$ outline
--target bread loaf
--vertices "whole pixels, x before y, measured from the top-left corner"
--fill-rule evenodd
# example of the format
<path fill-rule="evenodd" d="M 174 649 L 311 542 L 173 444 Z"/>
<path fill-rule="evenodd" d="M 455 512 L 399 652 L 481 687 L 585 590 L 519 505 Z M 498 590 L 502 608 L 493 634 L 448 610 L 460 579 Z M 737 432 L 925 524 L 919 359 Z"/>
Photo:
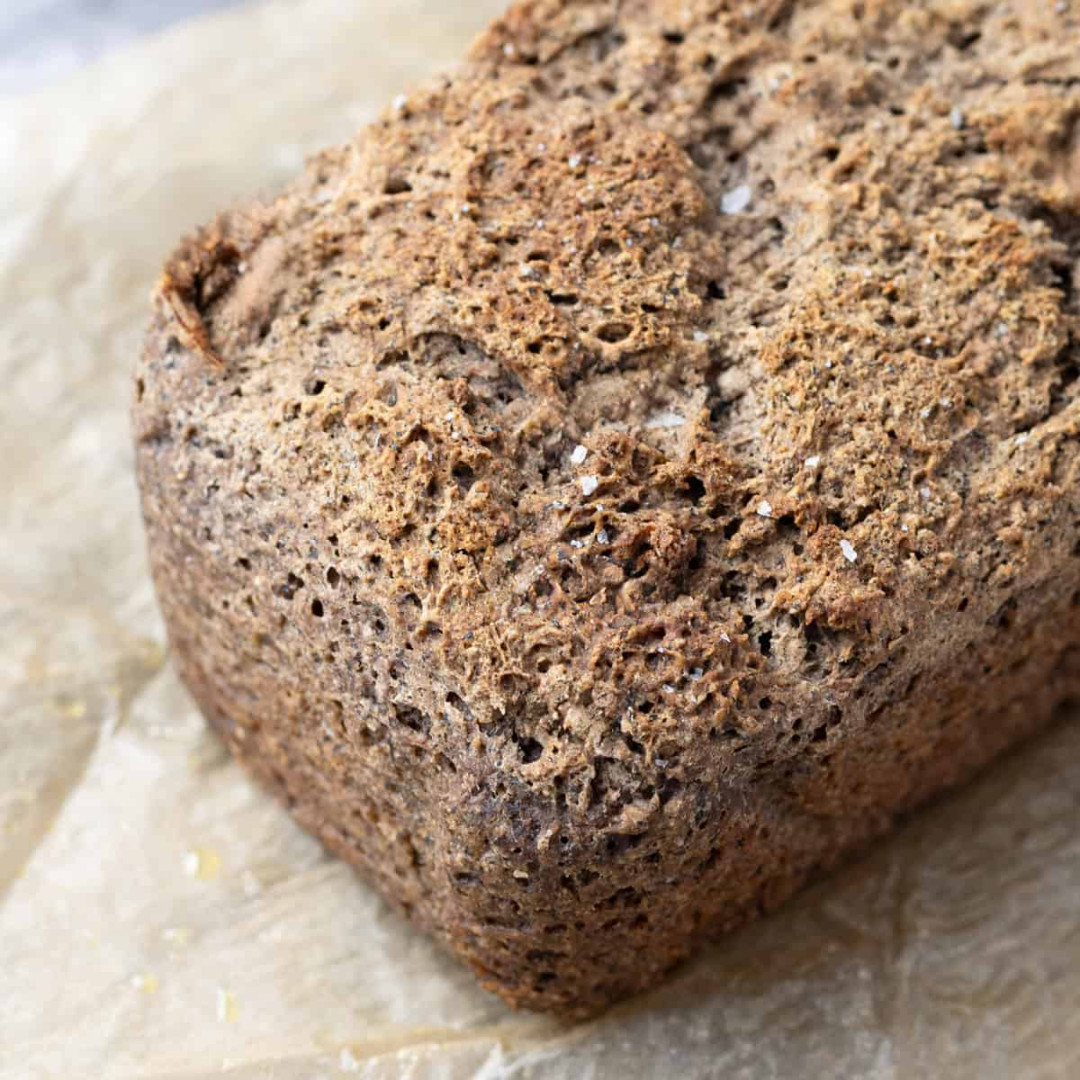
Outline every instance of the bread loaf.
<path fill-rule="evenodd" d="M 1080 11 L 1065 5 L 937 0 L 531 0 L 491 27 L 456 73 L 402 98 L 350 144 L 321 154 L 282 196 L 226 213 L 179 248 L 165 269 L 135 384 L 137 461 L 153 571 L 179 672 L 233 753 L 327 845 L 511 1003 L 578 1018 L 649 986 L 702 940 L 756 916 L 1041 725 L 1080 684 L 1078 381 L 1080 360 Z"/>

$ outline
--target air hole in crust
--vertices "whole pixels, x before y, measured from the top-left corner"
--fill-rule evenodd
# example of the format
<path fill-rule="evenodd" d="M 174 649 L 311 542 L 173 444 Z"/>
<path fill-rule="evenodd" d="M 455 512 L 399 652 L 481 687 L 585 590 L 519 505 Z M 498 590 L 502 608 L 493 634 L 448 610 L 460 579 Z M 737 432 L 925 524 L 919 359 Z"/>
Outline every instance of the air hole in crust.
<path fill-rule="evenodd" d="M 518 744 L 521 751 L 523 761 L 528 764 L 537 761 L 543 755 L 544 749 L 543 745 L 538 741 L 530 737 L 519 740 Z"/>
<path fill-rule="evenodd" d="M 632 329 L 627 323 L 614 322 L 600 326 L 596 332 L 596 336 L 603 342 L 613 344 L 626 340 L 632 334 Z"/>

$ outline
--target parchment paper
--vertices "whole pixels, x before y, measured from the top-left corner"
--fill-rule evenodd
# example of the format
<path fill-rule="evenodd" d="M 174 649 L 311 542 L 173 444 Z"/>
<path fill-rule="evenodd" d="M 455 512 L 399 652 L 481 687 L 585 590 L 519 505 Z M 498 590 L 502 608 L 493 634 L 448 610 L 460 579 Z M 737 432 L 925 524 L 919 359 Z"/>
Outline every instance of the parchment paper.
<path fill-rule="evenodd" d="M 314 0 L 236 9 L 142 44 L 42 96 L 0 103 L 0 837 L 0 1075 L 12 1078 L 296 1078 L 494 1078 L 1080 1077 L 1080 837 L 1077 832 L 1080 725 L 1070 719 L 964 792 L 920 816 L 867 860 L 816 888 L 772 918 L 701 955 L 662 990 L 572 1031 L 541 1018 L 511 1014 L 306 837 L 230 763 L 204 727 L 170 667 L 144 561 L 127 430 L 128 373 L 158 265 L 179 234 L 233 200 L 280 183 L 317 147 L 346 137 L 404 85 L 451 61 L 502 0 Z"/>

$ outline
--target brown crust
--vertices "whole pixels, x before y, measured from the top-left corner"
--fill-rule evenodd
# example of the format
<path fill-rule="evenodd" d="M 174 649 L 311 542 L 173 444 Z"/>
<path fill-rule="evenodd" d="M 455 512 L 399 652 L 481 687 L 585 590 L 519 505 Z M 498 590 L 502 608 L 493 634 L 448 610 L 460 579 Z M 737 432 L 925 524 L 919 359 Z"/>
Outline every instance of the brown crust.
<path fill-rule="evenodd" d="M 512 1003 L 578 1017 L 648 985 L 704 936 L 746 921 L 1041 724 L 1080 683 L 1077 434 L 1080 357 L 1080 25 L 1074 15 L 965 2 L 610 2 L 539 0 L 519 5 L 479 40 L 461 71 L 416 93 L 350 145 L 322 154 L 278 201 L 226 215 L 170 261 L 136 380 L 138 467 L 156 581 L 181 673 L 231 748 L 307 825 Z"/>

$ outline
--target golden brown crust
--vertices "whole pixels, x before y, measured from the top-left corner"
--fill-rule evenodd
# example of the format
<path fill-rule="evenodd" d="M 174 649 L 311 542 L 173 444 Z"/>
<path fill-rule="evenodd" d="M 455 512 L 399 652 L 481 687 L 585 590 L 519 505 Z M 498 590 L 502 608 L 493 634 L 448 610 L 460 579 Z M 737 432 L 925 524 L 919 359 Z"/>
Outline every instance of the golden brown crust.
<path fill-rule="evenodd" d="M 748 919 L 1039 724 L 1078 685 L 1077 432 L 1080 350 L 1080 20 L 1048 6 L 973 3 L 538 0 L 517 6 L 480 39 L 461 71 L 410 96 L 349 146 L 325 152 L 277 202 L 227 215 L 172 259 L 137 378 L 138 463 L 156 580 L 184 678 L 234 751 L 315 831 L 513 1002 L 579 1016 L 646 985 L 704 935 Z"/>

